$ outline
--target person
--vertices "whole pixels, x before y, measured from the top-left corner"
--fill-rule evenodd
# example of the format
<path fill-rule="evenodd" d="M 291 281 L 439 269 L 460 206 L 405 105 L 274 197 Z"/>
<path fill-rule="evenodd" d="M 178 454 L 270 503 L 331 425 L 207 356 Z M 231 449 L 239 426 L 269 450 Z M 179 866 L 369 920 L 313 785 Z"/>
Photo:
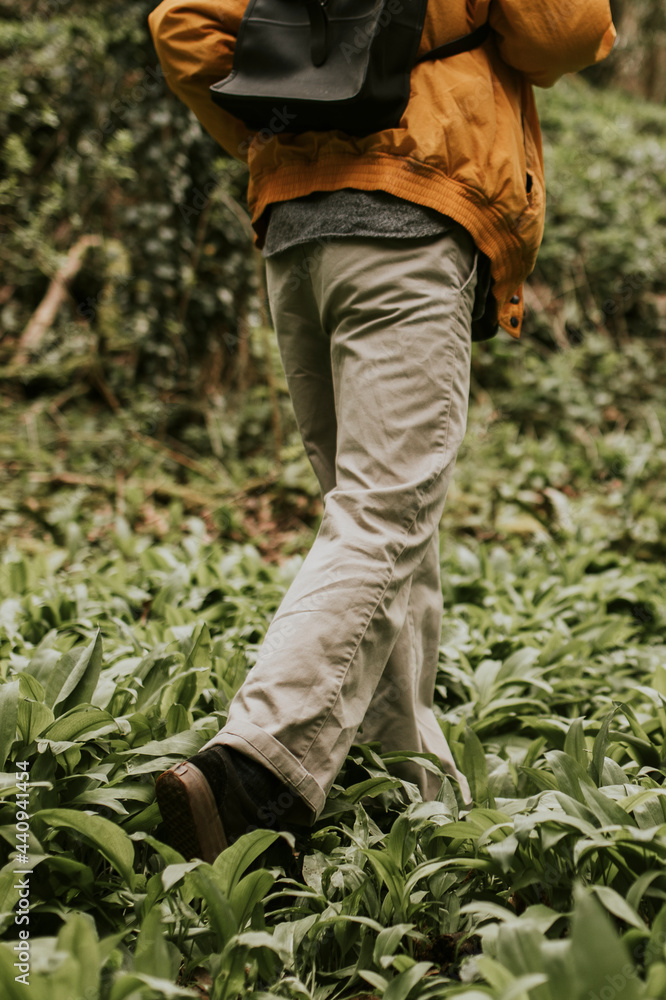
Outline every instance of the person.
<path fill-rule="evenodd" d="M 226 725 L 200 753 L 163 773 L 155 784 L 158 803 L 172 842 L 184 856 L 210 860 L 248 828 L 314 822 L 353 743 L 379 741 L 383 751 L 402 750 L 433 754 L 469 805 L 470 793 L 432 710 L 443 612 L 438 527 L 467 416 L 472 341 L 493 337 L 500 327 L 519 339 L 523 320 L 522 284 L 533 268 L 544 229 L 545 189 L 540 132 L 532 85 L 550 87 L 559 77 L 599 61 L 611 51 L 615 36 L 608 0 L 570 0 L 562 5 L 536 0 L 430 0 L 418 55 L 489 22 L 491 35 L 481 47 L 446 59 L 417 64 L 412 71 L 409 103 L 398 127 L 356 138 L 340 131 L 288 133 L 288 117 L 277 112 L 270 128 L 254 133 L 211 101 L 208 88 L 231 72 L 234 45 L 247 0 L 163 0 L 149 17 L 150 28 L 166 80 L 223 149 L 249 165 L 248 203 L 258 246 L 265 255 L 270 308 L 299 431 L 322 491 L 324 509 L 317 537 L 267 631 L 255 664 L 231 704 Z M 425 800 L 436 797 L 442 781 L 416 757 L 402 764 L 402 776 L 417 784 Z"/>

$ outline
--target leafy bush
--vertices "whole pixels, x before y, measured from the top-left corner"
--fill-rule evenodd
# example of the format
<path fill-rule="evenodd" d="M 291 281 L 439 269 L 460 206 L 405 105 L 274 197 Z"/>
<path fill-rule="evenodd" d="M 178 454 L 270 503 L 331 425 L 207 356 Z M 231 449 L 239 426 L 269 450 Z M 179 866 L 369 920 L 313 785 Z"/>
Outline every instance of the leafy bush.
<path fill-rule="evenodd" d="M 0 31 L 0 127 L 4 166 L 0 189 L 0 204 L 7 228 L 0 249 L 6 294 L 1 323 L 5 331 L 17 337 L 40 301 L 64 256 L 83 234 L 101 237 L 101 247 L 89 251 L 82 270 L 71 285 L 71 300 L 62 307 L 39 355 L 66 380 L 68 367 L 82 367 L 81 355 L 101 356 L 118 392 L 138 377 L 159 385 L 190 378 L 204 361 L 221 365 L 236 353 L 250 294 L 257 284 L 255 263 L 249 249 L 248 223 L 235 199 L 243 196 L 245 168 L 224 158 L 185 108 L 168 91 L 146 25 L 153 2 L 83 3 L 79 0 L 39 1 L 20 17 L 14 4 L 4 3 Z"/>
<path fill-rule="evenodd" d="M 581 80 L 562 80 L 554 89 L 537 93 L 544 139 L 548 199 L 546 232 L 533 283 L 538 294 L 532 300 L 533 324 L 545 338 L 553 324 L 566 325 L 574 343 L 590 329 L 605 327 L 624 342 L 628 337 L 661 335 L 666 328 L 666 256 L 662 234 L 666 220 L 666 205 L 663 194 L 666 183 L 666 108 L 631 98 L 618 91 L 593 90 Z"/>

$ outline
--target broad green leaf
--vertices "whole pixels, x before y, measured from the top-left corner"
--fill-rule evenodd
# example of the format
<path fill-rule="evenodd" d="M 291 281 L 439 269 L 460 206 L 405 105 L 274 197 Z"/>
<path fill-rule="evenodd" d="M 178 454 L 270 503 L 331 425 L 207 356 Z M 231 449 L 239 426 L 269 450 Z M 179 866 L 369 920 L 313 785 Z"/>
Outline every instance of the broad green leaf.
<path fill-rule="evenodd" d="M 610 742 L 609 735 L 610 725 L 618 709 L 614 709 L 607 714 L 594 741 L 593 750 L 593 777 L 598 785 L 602 779 L 604 760 L 608 746 Z"/>
<path fill-rule="evenodd" d="M 168 980 L 138 973 L 126 973 L 116 980 L 111 989 L 109 1000 L 126 1000 L 130 997 L 141 996 L 141 991 L 146 988 L 150 991 L 147 995 L 157 995 L 165 1000 L 178 1000 L 178 998 L 195 998 L 195 1000 L 201 1000 L 201 992 L 186 987 L 175 985 Z"/>
<path fill-rule="evenodd" d="M 636 966 L 632 962 L 630 956 L 601 906 L 590 893 L 577 886 L 575 893 L 575 906 L 572 919 L 571 938 L 571 958 L 577 973 L 581 996 L 587 997 L 610 987 L 621 1000 L 640 1000 L 643 992 L 640 986 Z"/>
<path fill-rule="evenodd" d="M 468 781 L 474 802 L 478 805 L 486 805 L 488 801 L 488 776 L 486 759 L 483 747 L 477 735 L 471 728 L 467 727 L 465 733 L 462 770 Z"/>
<path fill-rule="evenodd" d="M 44 688 L 36 678 L 25 669 L 20 672 L 18 677 L 20 688 L 20 693 L 23 698 L 32 699 L 40 703 L 44 701 Z"/>
<path fill-rule="evenodd" d="M 29 699 L 23 698 L 20 702 L 18 708 L 18 727 L 23 741 L 26 746 L 42 734 L 54 720 L 53 711 L 43 703 Z"/>
<path fill-rule="evenodd" d="M 12 745 L 16 739 L 18 720 L 19 696 L 19 681 L 9 681 L 0 685 L 0 769 L 4 767 Z"/>
<path fill-rule="evenodd" d="M 592 786 L 581 785 L 581 792 L 583 799 L 602 825 L 611 824 L 624 825 L 634 827 L 634 822 L 633 818 L 614 801 L 605 795 L 602 790 Z"/>
<path fill-rule="evenodd" d="M 172 959 L 165 939 L 161 913 L 158 907 L 153 907 L 148 913 L 141 926 L 134 952 L 134 969 L 138 973 L 154 977 L 165 977 L 167 970 L 171 970 L 172 974 L 178 970 L 172 970 Z"/>
<path fill-rule="evenodd" d="M 168 892 L 172 887 L 193 870 L 200 866 L 201 862 L 197 860 L 193 861 L 175 864 L 169 864 L 161 873 L 161 879 L 164 890 Z"/>
<path fill-rule="evenodd" d="M 30 984 L 30 977 L 28 976 L 28 986 L 23 982 L 17 982 L 15 978 L 23 973 L 13 965 L 16 961 L 16 953 L 11 950 L 11 944 L 0 944 L 0 984 L 3 1000 L 37 1000 Z"/>
<path fill-rule="evenodd" d="M 646 891 L 655 879 L 665 876 L 663 870 L 659 869 L 654 869 L 643 873 L 636 880 L 627 893 L 626 898 L 627 905 L 634 910 L 637 910 Z"/>
<path fill-rule="evenodd" d="M 102 645 L 101 632 L 98 628 L 95 638 L 91 644 L 86 647 L 77 647 L 62 655 L 53 668 L 46 683 L 45 702 L 51 709 L 61 705 L 61 714 L 82 703 L 90 703 L 99 678 L 102 662 Z"/>
<path fill-rule="evenodd" d="M 367 857 L 372 867 L 382 882 L 386 885 L 395 915 L 399 921 L 404 916 L 404 903 L 409 902 L 405 898 L 403 889 L 402 876 L 400 870 L 393 859 L 385 852 L 366 848 L 362 853 Z"/>
<path fill-rule="evenodd" d="M 247 873 L 232 889 L 229 897 L 229 901 L 237 920 L 239 928 L 243 929 L 256 904 L 266 897 L 276 880 L 276 876 L 267 870 L 261 870 Z"/>
<path fill-rule="evenodd" d="M 591 887 L 596 895 L 608 911 L 631 926 L 647 933 L 648 929 L 644 922 L 638 915 L 630 904 L 618 893 L 610 887 L 602 885 L 596 885 Z"/>
<path fill-rule="evenodd" d="M 256 829 L 240 837 L 217 857 L 212 867 L 215 874 L 215 879 L 222 892 L 229 896 L 249 866 L 274 843 L 281 838 L 285 838 L 293 847 L 293 835 L 271 831 L 266 829 Z"/>
<path fill-rule="evenodd" d="M 77 984 L 79 996 L 95 995 L 99 986 L 99 974 L 100 968 L 98 938 L 93 921 L 87 916 L 81 913 L 75 913 L 68 916 L 58 935 L 58 948 L 72 957 L 78 965 Z"/>
<path fill-rule="evenodd" d="M 376 964 L 380 964 L 383 958 L 393 955 L 400 942 L 415 925 L 411 923 L 399 923 L 383 929 L 377 937 L 374 948 L 373 955 L 373 959 Z"/>
<path fill-rule="evenodd" d="M 113 716 L 103 710 L 89 706 L 84 710 L 70 711 L 65 715 L 61 715 L 43 734 L 44 738 L 55 741 L 73 741 L 77 737 L 81 738 L 85 733 L 103 726 L 108 726 L 115 730 L 119 727 Z"/>
<path fill-rule="evenodd" d="M 389 982 L 385 976 L 383 976 L 376 972 L 369 970 L 360 970 L 359 975 L 371 985 L 377 989 L 383 994 L 384 994 Z"/>
<path fill-rule="evenodd" d="M 395 821 L 385 842 L 386 850 L 401 871 L 404 870 L 409 858 L 415 849 L 417 837 L 416 832 L 408 816 L 402 814 Z"/>
<path fill-rule="evenodd" d="M 217 937 L 217 947 L 223 947 L 238 933 L 238 922 L 227 897 L 222 891 L 210 867 L 203 865 L 191 875 L 192 881 L 207 904 L 207 911 L 210 924 Z"/>
<path fill-rule="evenodd" d="M 34 814 L 33 820 L 42 820 L 48 827 L 72 829 L 91 842 L 122 876 L 131 887 L 134 881 L 133 865 L 134 861 L 134 847 L 127 834 L 115 823 L 96 815 L 87 814 L 68 809 L 44 809 Z"/>
<path fill-rule="evenodd" d="M 348 787 L 345 791 L 344 800 L 350 804 L 355 804 L 365 797 L 375 797 L 384 792 L 401 786 L 400 779 L 388 776 L 385 777 L 373 777 Z"/>
<path fill-rule="evenodd" d="M 567 734 L 564 745 L 564 752 L 578 762 L 582 767 L 587 768 L 589 761 L 587 756 L 584 731 L 583 718 L 578 718 L 573 721 Z"/>
<path fill-rule="evenodd" d="M 162 740 L 152 740 L 142 745 L 121 752 L 121 757 L 133 756 L 137 757 L 146 756 L 150 757 L 177 756 L 185 759 L 196 754 L 208 740 L 208 735 L 199 731 L 193 731 L 184 733 L 179 733 Z"/>
<path fill-rule="evenodd" d="M 584 802 L 581 790 L 581 784 L 592 784 L 592 780 L 583 766 L 562 751 L 555 750 L 546 752 L 545 756 L 557 781 L 560 790 L 578 802 Z"/>
<path fill-rule="evenodd" d="M 404 896 L 408 897 L 412 892 L 421 880 L 429 878 L 436 873 L 442 870 L 444 863 L 442 860 L 434 860 L 421 863 L 414 868 L 404 882 Z"/>
<path fill-rule="evenodd" d="M 394 979 L 390 981 L 383 995 L 383 1000 L 406 1000 L 410 992 L 424 977 L 429 970 L 433 968 L 432 962 L 419 962 L 409 969 L 401 973 Z"/>

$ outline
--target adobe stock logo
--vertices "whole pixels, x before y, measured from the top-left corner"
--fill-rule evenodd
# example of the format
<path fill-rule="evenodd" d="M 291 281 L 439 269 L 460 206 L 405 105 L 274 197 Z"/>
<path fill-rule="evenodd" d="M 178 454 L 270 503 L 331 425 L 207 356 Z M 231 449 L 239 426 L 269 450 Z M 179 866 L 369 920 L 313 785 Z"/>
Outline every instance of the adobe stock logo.
<path fill-rule="evenodd" d="M 393 16 L 402 12 L 404 8 L 400 0 L 389 0 L 385 7 L 380 13 L 376 21 L 369 21 L 363 26 L 358 25 L 354 34 L 353 43 L 343 42 L 340 48 L 347 64 L 351 63 L 354 57 L 368 48 L 368 44 L 381 28 L 385 28 L 391 23 Z"/>
<path fill-rule="evenodd" d="M 248 134 L 245 140 L 239 144 L 238 151 L 243 154 L 247 153 L 249 159 L 253 156 L 276 135 L 288 129 L 288 125 L 297 119 L 297 115 L 289 112 L 285 105 L 282 109 L 272 108 L 273 115 L 267 126 L 258 131 L 253 135 Z"/>

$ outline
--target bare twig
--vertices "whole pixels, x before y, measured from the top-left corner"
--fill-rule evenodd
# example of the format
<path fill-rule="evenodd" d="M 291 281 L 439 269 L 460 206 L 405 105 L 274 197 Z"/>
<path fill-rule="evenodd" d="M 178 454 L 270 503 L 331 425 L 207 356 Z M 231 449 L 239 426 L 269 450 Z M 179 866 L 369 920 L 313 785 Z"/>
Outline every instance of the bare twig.
<path fill-rule="evenodd" d="M 165 456 L 177 463 L 198 473 L 213 482 L 217 482 L 219 477 L 200 463 L 179 452 L 174 450 L 163 444 L 155 438 L 145 435 L 137 431 L 131 431 L 131 436 L 136 440 L 146 445 L 156 451 L 162 452 Z"/>
<path fill-rule="evenodd" d="M 80 270 L 86 250 L 101 243 L 101 237 L 94 235 L 81 236 L 70 250 L 63 264 L 51 281 L 46 295 L 32 316 L 19 339 L 13 365 L 23 364 L 28 360 L 29 354 L 38 348 L 47 330 L 51 327 L 62 304 L 66 300 L 68 293 L 67 284 Z"/>

